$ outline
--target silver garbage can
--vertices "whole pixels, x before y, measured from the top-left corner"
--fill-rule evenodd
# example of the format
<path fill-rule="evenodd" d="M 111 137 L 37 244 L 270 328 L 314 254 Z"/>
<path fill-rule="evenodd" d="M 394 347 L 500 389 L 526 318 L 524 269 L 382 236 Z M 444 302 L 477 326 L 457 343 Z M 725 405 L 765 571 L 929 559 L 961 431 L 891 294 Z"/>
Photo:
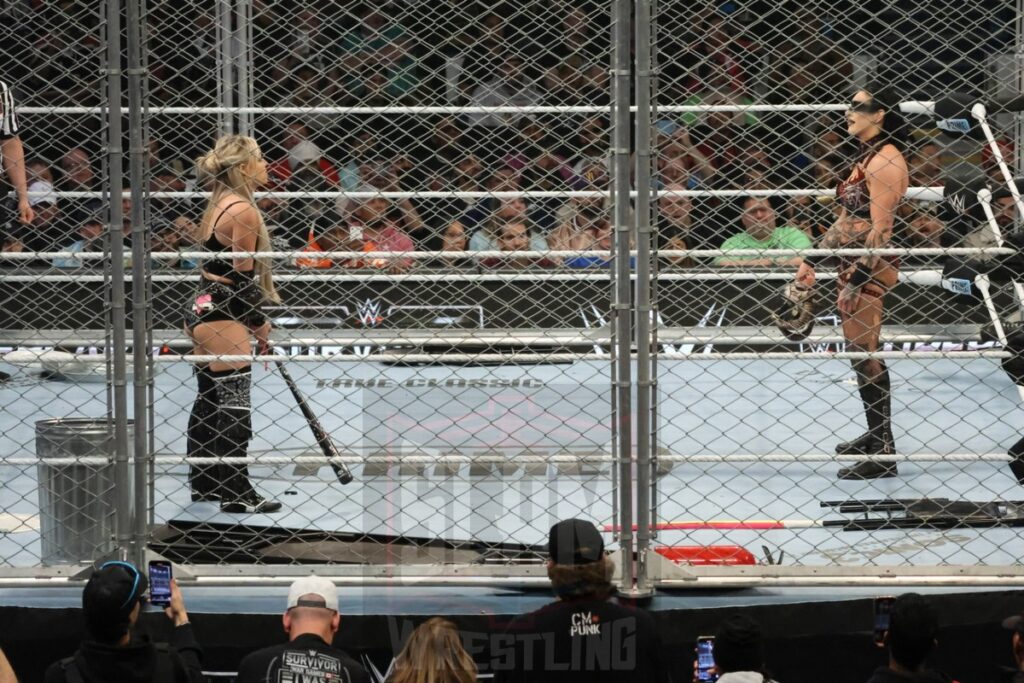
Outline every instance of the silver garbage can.
<path fill-rule="evenodd" d="M 63 418 L 42 420 L 35 423 L 36 437 L 36 454 L 40 461 L 37 467 L 41 538 L 41 560 L 46 565 L 90 562 L 114 549 L 116 498 L 113 461 L 115 449 L 113 424 L 102 418 Z M 91 458 L 87 463 L 46 462 L 58 458 Z M 133 422 L 128 422 L 128 440 L 132 442 Z"/>

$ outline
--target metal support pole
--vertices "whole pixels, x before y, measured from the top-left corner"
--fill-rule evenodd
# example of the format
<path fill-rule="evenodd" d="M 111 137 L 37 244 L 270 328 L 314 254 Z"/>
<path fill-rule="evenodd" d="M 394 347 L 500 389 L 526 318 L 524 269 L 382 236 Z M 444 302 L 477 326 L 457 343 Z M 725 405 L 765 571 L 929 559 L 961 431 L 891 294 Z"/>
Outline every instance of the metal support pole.
<path fill-rule="evenodd" d="M 613 540 L 619 542 L 623 526 L 620 517 L 619 478 L 618 468 L 614 464 L 617 451 L 617 445 L 619 407 L 617 390 L 618 384 L 618 369 L 615 359 L 615 352 L 618 342 L 618 337 L 614 314 L 616 282 L 613 272 L 609 276 L 609 287 L 607 291 L 609 310 L 607 321 L 609 334 L 610 378 L 612 391 L 610 393 L 610 412 L 612 421 L 610 450 L 613 458 L 613 464 L 611 468 L 612 508 Z M 612 108 L 618 100 L 618 82 L 614 77 L 611 61 L 609 67 L 610 104 Z M 609 6 L 610 17 L 609 28 L 609 44 L 614 45 L 616 7 Z M 607 201 L 609 207 L 615 204 L 616 183 L 614 178 L 610 178 Z M 609 159 L 615 147 L 615 128 L 609 127 Z M 609 60 L 614 57 L 609 53 Z M 608 114 L 614 115 L 613 109 Z"/>
<path fill-rule="evenodd" d="M 148 367 L 147 282 L 149 274 L 148 241 L 144 201 L 147 187 L 145 166 L 146 144 L 143 134 L 143 78 L 145 73 L 142 55 L 141 0 L 126 0 L 128 63 L 127 74 L 129 129 L 129 160 L 131 208 L 132 264 L 133 409 L 134 425 L 133 451 L 134 513 L 132 559 L 139 567 L 143 563 L 147 532 L 147 507 L 149 450 L 148 417 Z"/>
<path fill-rule="evenodd" d="M 1017 78 L 1017 92 L 1024 92 L 1024 0 L 1016 0 L 1016 13 L 1014 18 L 1015 32 L 1014 56 Z M 1024 175 L 1024 132 L 1024 116 L 1019 112 L 1013 112 L 1015 135 L 1014 157 L 1011 161 L 1017 175 Z M 1024 299 L 1018 286 L 1014 289 L 1017 296 L 1017 311 L 1024 316 Z M 1019 215 L 1017 221 L 1024 221 L 1024 215 Z"/>
<path fill-rule="evenodd" d="M 1016 13 L 1014 19 L 1015 32 L 1014 51 L 1014 56 L 1017 78 L 1017 92 L 1024 92 L 1024 0 L 1016 0 Z M 1024 146 L 1024 122 L 1020 113 L 1014 113 L 1015 128 L 1014 167 L 1017 174 L 1024 174 Z"/>
<path fill-rule="evenodd" d="M 656 464 L 661 452 L 659 438 L 659 402 L 658 367 L 659 329 L 661 321 L 659 310 L 659 259 L 658 192 L 652 192 L 651 228 L 652 250 L 650 285 L 650 300 L 652 320 L 651 337 L 651 402 L 651 472 L 657 472 Z M 650 95 L 651 113 L 649 121 L 653 122 L 658 120 L 659 69 L 658 64 L 658 30 L 657 19 L 659 10 L 657 0 L 650 0 L 649 18 L 650 32 L 649 38 L 651 63 Z M 657 476 L 651 474 L 649 487 L 650 505 L 650 518 L 653 522 L 648 530 L 650 542 L 657 539 L 658 500 L 657 491 Z M 652 177 L 661 182 L 657 175 L 657 148 L 652 148 L 651 167 Z"/>
<path fill-rule="evenodd" d="M 237 99 L 239 107 L 248 107 L 254 105 L 254 62 L 252 16 L 252 0 L 236 0 L 235 13 L 235 39 L 231 42 L 234 46 L 234 62 L 236 70 L 235 75 L 237 87 Z M 237 131 L 241 134 L 250 136 L 254 135 L 253 118 L 253 113 L 239 113 L 237 120 Z"/>
<path fill-rule="evenodd" d="M 149 526 L 145 531 L 148 537 L 148 531 L 155 523 L 155 460 L 156 442 L 155 427 L 156 423 L 155 404 L 155 366 L 153 354 L 146 353 L 146 381 L 148 432 L 148 445 L 146 467 L 147 490 L 145 499 L 146 503 L 146 519 Z M 148 74 L 149 70 L 148 47 L 149 43 L 148 22 L 148 10 L 145 0 L 139 0 L 141 13 L 140 30 L 141 37 L 140 52 L 143 73 L 141 78 L 142 96 L 142 136 L 147 145 L 150 139 Z M 147 258 L 147 275 L 145 285 L 145 299 L 147 303 L 145 312 L 146 350 L 153 348 L 153 279 L 151 275 L 151 265 Z M 147 164 L 143 166 L 145 178 L 143 186 L 148 194 L 150 178 Z M 148 218 L 149 202 L 144 202 L 143 207 L 144 215 Z M 137 510 L 135 515 L 139 516 L 143 513 Z"/>
<path fill-rule="evenodd" d="M 121 106 L 121 43 L 120 0 L 107 0 L 107 80 L 109 115 L 109 137 L 107 150 L 110 190 L 108 236 L 111 280 L 109 318 L 111 330 L 113 372 L 114 482 L 117 502 L 115 539 L 118 553 L 127 558 L 132 539 L 132 509 L 131 480 L 127 426 L 126 330 L 125 311 L 124 263 L 122 195 L 123 165 Z"/>
<path fill-rule="evenodd" d="M 111 325 L 104 323 L 103 351 L 105 362 L 105 401 L 107 425 L 112 432 L 114 416 L 112 349 L 113 345 Z M 113 138 L 111 134 L 112 111 L 117 108 L 107 100 L 101 104 L 101 122 L 104 150 L 108 149 L 112 143 Z M 103 312 L 109 311 L 111 305 L 110 270 L 109 260 L 105 258 L 102 261 L 102 279 Z M 112 39 L 110 28 L 107 24 L 106 16 L 108 9 L 106 3 L 99 3 L 96 10 L 100 28 L 100 37 L 101 45 L 108 45 Z M 105 152 L 100 157 L 100 178 L 110 182 L 110 158 Z M 109 59 L 106 51 L 101 51 L 100 56 L 100 73 L 107 73 Z M 109 185 L 105 185 L 101 182 L 98 187 L 102 195 L 101 202 L 109 204 Z M 107 252 L 109 242 L 106 233 L 101 243 L 103 252 Z M 107 125 L 102 126 L 104 119 Z"/>
<path fill-rule="evenodd" d="M 634 21 L 635 35 L 635 55 L 636 155 L 635 182 L 637 190 L 635 212 L 637 229 L 636 242 L 636 300 L 637 390 L 636 423 L 637 445 L 636 516 L 637 522 L 636 555 L 637 560 L 635 594 L 648 595 L 652 590 L 647 574 L 646 554 L 650 545 L 650 497 L 651 459 L 653 455 L 651 410 L 653 406 L 652 394 L 654 378 L 651 372 L 652 346 L 651 332 L 653 313 L 651 302 L 651 204 L 653 151 L 652 146 L 651 77 L 652 68 L 651 47 L 651 0 L 636 0 Z"/>
<path fill-rule="evenodd" d="M 612 20 L 613 43 L 612 66 L 612 81 L 614 85 L 612 108 L 612 165 L 613 219 L 615 232 L 613 270 L 614 287 L 611 320 L 615 329 L 616 341 L 611 350 L 615 370 L 613 374 L 613 390 L 616 395 L 613 417 L 613 451 L 618 464 L 619 513 L 621 530 L 619 541 L 623 559 L 621 590 L 632 592 L 634 581 L 633 555 L 634 551 L 633 518 L 631 355 L 632 334 L 631 321 L 630 239 L 632 235 L 630 204 L 630 119 L 631 71 L 630 30 L 631 0 L 614 0 Z"/>
<path fill-rule="evenodd" d="M 233 19 L 232 0 L 217 0 L 217 56 L 219 80 L 218 85 L 219 105 L 229 109 L 235 107 L 234 93 L 235 89 L 233 77 L 232 60 L 232 23 Z M 221 134 L 230 134 L 234 132 L 234 114 L 228 110 L 219 113 Z"/>

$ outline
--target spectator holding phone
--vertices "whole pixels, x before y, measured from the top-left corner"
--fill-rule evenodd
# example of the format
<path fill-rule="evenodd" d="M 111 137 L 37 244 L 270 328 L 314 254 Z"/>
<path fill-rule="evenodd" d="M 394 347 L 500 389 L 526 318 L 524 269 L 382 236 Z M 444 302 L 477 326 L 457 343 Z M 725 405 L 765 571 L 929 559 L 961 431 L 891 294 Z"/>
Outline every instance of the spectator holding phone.
<path fill-rule="evenodd" d="M 121 561 L 108 561 L 94 571 L 83 591 L 83 611 L 88 635 L 73 656 L 51 664 L 46 671 L 43 683 L 62 683 L 110 681 L 121 683 L 199 683 L 204 680 L 200 663 L 201 649 L 195 638 L 181 593 L 175 581 L 170 581 L 170 601 L 163 611 L 174 625 L 170 644 L 153 643 L 136 627 L 149 586 L 148 578 L 132 564 Z"/>
<path fill-rule="evenodd" d="M 934 609 L 919 593 L 906 593 L 896 598 L 891 607 L 889 625 L 883 636 L 883 642 L 889 654 L 889 664 L 875 671 L 867 683 L 906 683 L 911 680 L 920 683 L 950 683 L 952 679 L 926 667 L 927 659 L 937 645 L 938 619 Z"/>
<path fill-rule="evenodd" d="M 710 673 L 717 675 L 717 683 L 775 683 L 767 672 L 764 660 L 764 645 L 761 627 L 755 620 L 748 616 L 740 614 L 726 619 L 719 627 L 714 639 L 713 653 L 714 663 Z M 697 662 L 695 662 L 695 683 L 704 683 L 698 673 Z"/>

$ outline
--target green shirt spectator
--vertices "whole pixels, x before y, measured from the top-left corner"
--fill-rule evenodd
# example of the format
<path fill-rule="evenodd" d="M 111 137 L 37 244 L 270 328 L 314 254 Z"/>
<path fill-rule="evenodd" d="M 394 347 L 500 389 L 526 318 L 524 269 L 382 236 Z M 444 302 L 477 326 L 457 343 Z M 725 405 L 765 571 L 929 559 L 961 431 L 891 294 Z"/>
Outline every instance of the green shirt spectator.
<path fill-rule="evenodd" d="M 754 100 L 748 96 L 727 97 L 710 93 L 699 93 L 688 98 L 682 103 L 687 106 L 712 105 L 730 105 L 751 106 L 755 104 Z M 746 110 L 733 114 L 734 121 L 737 125 L 756 126 L 759 122 L 758 112 Z M 700 112 L 685 112 L 679 117 L 679 122 L 691 128 L 703 123 L 705 118 Z"/>
<path fill-rule="evenodd" d="M 746 249 L 766 250 L 771 249 L 811 249 L 812 241 L 806 234 L 797 228 L 788 226 L 777 227 L 775 212 L 767 198 L 749 197 L 743 200 L 741 219 L 744 231 L 725 239 L 720 248 L 724 251 Z M 798 266 L 802 259 L 798 256 L 734 256 L 722 255 L 715 260 L 715 265 L 748 267 L 781 265 L 788 266 Z"/>

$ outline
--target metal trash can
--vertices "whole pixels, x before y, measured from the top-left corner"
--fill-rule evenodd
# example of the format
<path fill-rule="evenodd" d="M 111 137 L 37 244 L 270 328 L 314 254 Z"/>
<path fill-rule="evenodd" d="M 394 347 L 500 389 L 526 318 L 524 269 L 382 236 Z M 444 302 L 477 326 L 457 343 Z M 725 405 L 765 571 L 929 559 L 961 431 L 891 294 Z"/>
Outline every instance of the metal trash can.
<path fill-rule="evenodd" d="M 36 437 L 36 453 L 41 462 L 37 465 L 41 539 L 41 561 L 46 565 L 90 562 L 114 549 L 115 518 L 114 441 L 113 425 L 104 418 L 62 418 L 42 420 L 35 423 Z M 85 463 L 47 462 L 47 460 L 86 457 L 92 459 Z M 128 429 L 129 445 L 133 437 L 134 423 L 129 420 Z M 132 485 L 130 480 L 122 485 Z"/>

